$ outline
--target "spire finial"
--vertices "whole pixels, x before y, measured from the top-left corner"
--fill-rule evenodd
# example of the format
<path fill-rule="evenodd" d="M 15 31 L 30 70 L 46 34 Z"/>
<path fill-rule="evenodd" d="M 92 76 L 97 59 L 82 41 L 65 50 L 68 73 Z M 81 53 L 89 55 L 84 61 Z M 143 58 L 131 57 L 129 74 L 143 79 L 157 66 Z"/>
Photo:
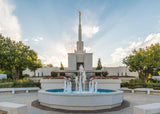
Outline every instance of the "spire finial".
<path fill-rule="evenodd" d="M 81 12 L 79 10 L 79 24 L 81 24 Z"/>
<path fill-rule="evenodd" d="M 81 17 L 81 12 L 79 10 L 79 17 Z"/>

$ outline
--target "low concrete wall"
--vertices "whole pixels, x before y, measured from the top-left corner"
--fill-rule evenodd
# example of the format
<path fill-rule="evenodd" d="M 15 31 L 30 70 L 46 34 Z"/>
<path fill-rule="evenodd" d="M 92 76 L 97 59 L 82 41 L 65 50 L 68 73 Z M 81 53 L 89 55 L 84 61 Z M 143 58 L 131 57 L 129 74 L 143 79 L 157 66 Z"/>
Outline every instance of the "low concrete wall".
<path fill-rule="evenodd" d="M 7 74 L 0 74 L 0 80 L 5 79 L 7 79 Z"/>
<path fill-rule="evenodd" d="M 150 95 L 151 94 L 160 95 L 160 90 L 154 90 L 151 88 L 140 88 L 132 89 L 124 88 L 119 89 L 121 90 L 128 93 L 141 93 Z"/>
<path fill-rule="evenodd" d="M 153 79 L 156 79 L 160 81 L 160 76 L 152 76 Z"/>
<path fill-rule="evenodd" d="M 98 89 L 109 89 L 116 90 L 120 89 L 120 87 L 121 79 L 96 79 L 93 81 L 98 82 Z M 41 79 L 40 81 L 41 85 L 41 89 L 47 90 L 48 89 L 57 89 L 64 88 L 64 83 L 65 79 Z"/>
<path fill-rule="evenodd" d="M 160 114 L 160 103 L 151 103 L 153 104 L 140 105 L 134 106 L 134 114 Z"/>
<path fill-rule="evenodd" d="M 42 77 L 29 77 L 27 79 L 35 81 L 33 82 L 38 82 L 42 79 L 44 78 Z"/>
<path fill-rule="evenodd" d="M 118 91 L 107 93 L 86 93 L 82 94 L 66 93 L 61 93 L 47 92 L 44 90 L 40 90 L 38 94 L 38 99 L 41 105 L 47 106 L 53 108 L 69 110 L 94 110 L 105 109 L 109 109 L 115 107 L 120 106 L 123 101 L 123 91 Z"/>
<path fill-rule="evenodd" d="M 0 102 L 0 109 L 9 112 L 6 114 L 28 114 L 27 105 L 25 104 L 20 104 L 8 102 Z"/>
<path fill-rule="evenodd" d="M 95 80 L 93 81 L 98 83 L 98 89 L 109 89 L 116 90 L 120 89 L 120 87 L 121 79 L 93 79 Z"/>
<path fill-rule="evenodd" d="M 28 87 L 24 88 L 0 88 L 0 93 L 10 93 L 14 94 L 18 92 L 24 92 L 28 93 L 32 91 L 37 91 L 41 88 L 35 87 Z"/>
<path fill-rule="evenodd" d="M 64 83 L 65 79 L 41 79 L 40 81 L 41 85 L 41 89 L 46 89 L 44 90 L 51 89 L 56 89 L 63 88 L 64 87 Z"/>

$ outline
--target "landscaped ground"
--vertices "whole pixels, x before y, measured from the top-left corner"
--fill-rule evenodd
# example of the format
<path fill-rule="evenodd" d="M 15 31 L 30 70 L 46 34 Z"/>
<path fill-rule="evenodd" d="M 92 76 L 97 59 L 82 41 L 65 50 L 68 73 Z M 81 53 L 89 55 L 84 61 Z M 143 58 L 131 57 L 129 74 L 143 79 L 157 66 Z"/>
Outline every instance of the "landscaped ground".
<path fill-rule="evenodd" d="M 6 101 L 5 102 L 9 101 L 7 102 L 23 103 L 28 105 L 28 110 L 29 114 L 65 114 L 62 112 L 53 112 L 41 110 L 31 106 L 31 102 L 37 99 L 37 97 L 38 93 L 23 93 L 19 94 L 13 94 L 15 95 L 9 94 L 0 94 L 0 102 Z M 100 114 L 133 114 L 133 106 L 137 105 L 142 104 L 157 103 L 158 101 L 160 104 L 160 95 L 155 95 L 139 94 L 125 93 L 124 95 L 124 99 L 130 102 L 130 106 L 126 108 L 119 111 L 109 112 L 104 112 Z"/>

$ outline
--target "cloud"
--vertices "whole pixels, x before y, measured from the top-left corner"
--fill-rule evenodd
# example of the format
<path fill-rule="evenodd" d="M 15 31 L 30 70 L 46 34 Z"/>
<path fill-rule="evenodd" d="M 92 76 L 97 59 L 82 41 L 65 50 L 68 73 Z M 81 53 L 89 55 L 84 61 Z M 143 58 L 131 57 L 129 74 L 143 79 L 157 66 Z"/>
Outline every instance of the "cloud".
<path fill-rule="evenodd" d="M 82 26 L 82 34 L 83 34 L 85 38 L 92 38 L 95 34 L 99 32 L 100 28 L 99 30 L 98 19 L 98 14 L 96 14 L 96 13 L 89 10 L 84 10 L 84 12 L 83 12 L 81 21 L 83 22 L 81 22 Z M 78 25 L 79 24 L 75 23 L 74 30 L 75 33 L 78 33 Z"/>
<path fill-rule="evenodd" d="M 92 38 L 98 31 L 99 33 L 99 26 L 91 25 L 86 25 L 82 26 L 82 32 L 86 37 L 87 38 Z"/>
<path fill-rule="evenodd" d="M 41 59 L 44 64 L 53 64 L 55 66 L 60 66 L 60 63 L 61 61 L 66 68 L 68 65 L 68 53 L 74 53 L 74 51 L 75 51 L 77 47 L 76 46 L 76 41 L 78 40 L 77 36 L 71 35 L 66 33 L 62 33 L 62 35 L 61 39 L 62 39 L 59 43 L 58 41 L 55 43 L 50 45 L 50 44 L 46 47 L 45 51 L 41 51 L 38 55 L 39 55 L 39 59 Z M 84 46 L 84 51 L 85 49 L 87 53 L 89 51 L 92 49 L 88 46 Z"/>
<path fill-rule="evenodd" d="M 53 64 L 55 66 L 60 66 L 60 62 L 62 62 L 65 67 L 69 64 L 68 63 L 67 59 L 68 61 L 67 56 L 68 58 L 67 50 L 64 45 L 60 43 L 57 43 L 55 44 L 50 47 L 49 46 L 49 50 L 47 50 L 43 53 L 37 55 L 39 55 L 38 58 L 41 59 L 43 64 Z"/>
<path fill-rule="evenodd" d="M 33 41 L 38 42 L 43 40 L 44 38 L 39 36 L 37 37 L 32 39 Z"/>
<path fill-rule="evenodd" d="M 149 45 L 154 44 L 160 42 L 160 33 L 156 33 L 158 34 L 151 34 L 146 37 L 145 40 L 141 41 L 143 40 L 135 42 L 130 42 L 130 46 L 129 46 L 126 48 L 118 48 L 115 50 L 116 51 L 112 53 L 111 56 L 113 60 L 112 66 L 117 66 L 122 65 L 122 62 L 123 58 L 124 58 L 130 54 L 131 54 L 131 53 L 134 49 L 145 48 L 147 46 L 151 46 Z"/>
<path fill-rule="evenodd" d="M 52 65 L 60 67 L 60 63 L 61 61 L 66 68 L 68 65 L 68 53 L 73 53 L 76 48 L 76 45 L 68 45 L 66 48 L 65 45 L 57 43 L 58 44 L 56 44 L 49 48 L 51 49 L 47 51 L 43 54 L 38 54 L 38 58 L 41 59 L 42 63 L 45 64 L 54 64 Z M 86 52 L 90 51 L 91 48 L 88 46 L 83 48 L 86 50 Z"/>
<path fill-rule="evenodd" d="M 82 34 L 87 38 L 92 38 L 95 34 L 99 32 L 99 26 L 92 24 L 85 24 L 83 25 L 82 26 Z M 78 33 L 77 24 L 74 28 L 74 32 L 77 33 Z"/>
<path fill-rule="evenodd" d="M 20 39 L 21 41 L 21 30 L 20 25 L 17 18 L 13 13 L 13 12 L 15 8 L 15 6 L 14 6 L 7 1 L 9 0 L 0 0 L 0 33 L 2 33 L 2 35 L 9 37 L 13 40 L 19 41 Z"/>

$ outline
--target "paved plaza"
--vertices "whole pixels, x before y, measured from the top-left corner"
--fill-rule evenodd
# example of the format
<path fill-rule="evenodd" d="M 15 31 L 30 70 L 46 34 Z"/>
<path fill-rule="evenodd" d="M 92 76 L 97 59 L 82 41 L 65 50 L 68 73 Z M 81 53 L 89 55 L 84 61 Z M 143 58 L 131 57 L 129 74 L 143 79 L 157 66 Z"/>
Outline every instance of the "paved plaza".
<path fill-rule="evenodd" d="M 0 94 L 0 102 L 4 102 L 2 101 L 8 102 L 6 101 L 10 102 L 19 103 L 27 104 L 28 108 L 28 113 L 31 114 L 64 114 L 64 112 L 59 112 L 53 111 L 55 112 L 46 111 L 39 109 L 36 108 L 31 106 L 32 101 L 37 100 L 38 94 L 39 93 L 21 93 L 17 94 Z M 160 95 L 155 95 L 139 94 L 125 93 L 124 96 L 124 100 L 125 100 L 129 101 L 130 105 L 129 107 L 123 109 L 118 111 L 107 112 L 103 112 L 100 114 L 133 114 L 133 107 L 136 105 L 148 104 L 153 103 L 160 103 Z"/>

